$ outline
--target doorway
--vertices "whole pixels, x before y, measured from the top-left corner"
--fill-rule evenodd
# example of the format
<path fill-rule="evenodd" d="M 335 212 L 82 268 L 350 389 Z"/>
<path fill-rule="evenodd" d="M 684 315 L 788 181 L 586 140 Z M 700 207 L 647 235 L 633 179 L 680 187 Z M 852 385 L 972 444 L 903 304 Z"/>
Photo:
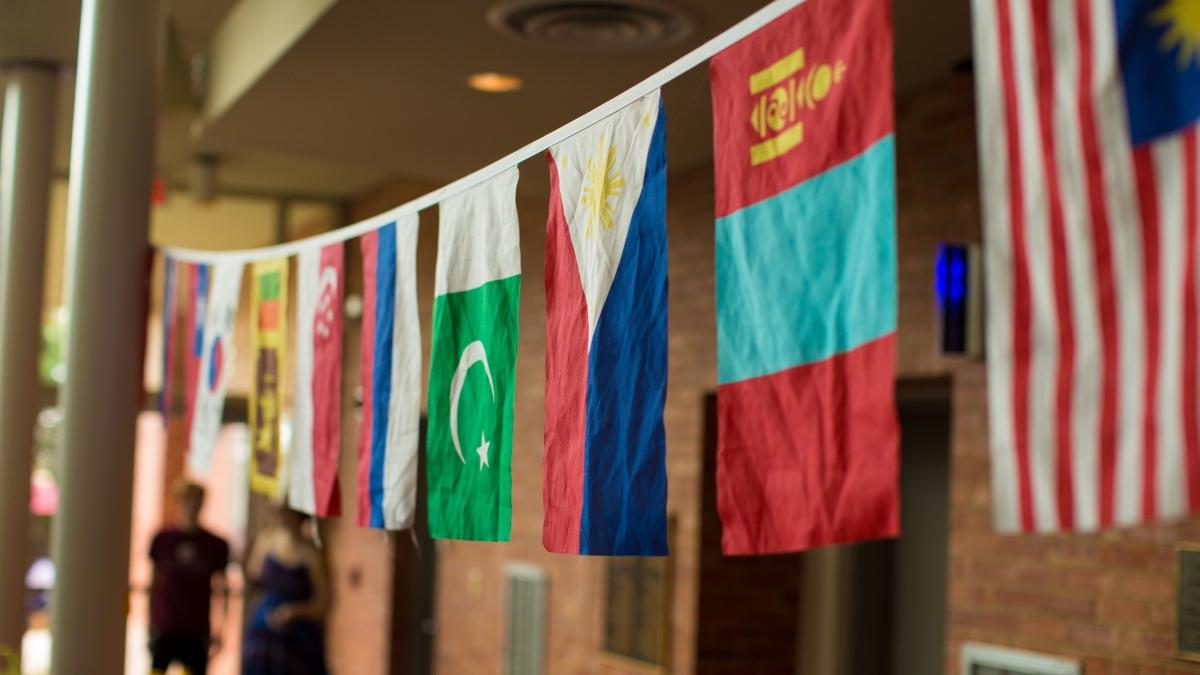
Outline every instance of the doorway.
<path fill-rule="evenodd" d="M 713 394 L 705 398 L 705 459 L 701 522 L 701 557 L 697 668 L 699 675 L 752 672 L 795 673 L 821 672 L 825 675 L 908 675 L 914 673 L 938 673 L 944 670 L 946 570 L 949 525 L 951 384 L 950 378 L 908 378 L 897 383 L 896 396 L 901 428 L 901 538 L 821 549 L 798 554 L 726 558 L 720 551 L 720 523 L 716 508 L 716 406 Z"/>

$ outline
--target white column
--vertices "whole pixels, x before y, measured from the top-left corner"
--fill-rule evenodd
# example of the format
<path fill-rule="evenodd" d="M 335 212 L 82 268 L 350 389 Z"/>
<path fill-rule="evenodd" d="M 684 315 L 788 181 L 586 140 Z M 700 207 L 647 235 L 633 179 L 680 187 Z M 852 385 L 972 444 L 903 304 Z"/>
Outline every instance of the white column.
<path fill-rule="evenodd" d="M 6 649 L 19 652 L 25 625 L 26 590 L 24 581 L 29 555 L 29 516 L 30 478 L 39 384 L 37 366 L 40 346 L 45 248 L 54 131 L 57 66 L 46 63 L 15 63 L 3 68 L 5 111 L 0 139 L 0 539 L 5 551 L 0 556 L 0 654 Z"/>
<path fill-rule="evenodd" d="M 53 539 L 58 574 L 52 604 L 52 674 L 57 675 L 118 675 L 124 672 L 135 424 L 143 393 L 143 355 L 148 255 L 147 239 L 156 124 L 156 78 L 160 16 L 158 0 L 83 0 L 81 14 L 68 205 L 66 279 L 68 316 L 67 379 L 61 394 L 64 417 L 59 509 Z"/>

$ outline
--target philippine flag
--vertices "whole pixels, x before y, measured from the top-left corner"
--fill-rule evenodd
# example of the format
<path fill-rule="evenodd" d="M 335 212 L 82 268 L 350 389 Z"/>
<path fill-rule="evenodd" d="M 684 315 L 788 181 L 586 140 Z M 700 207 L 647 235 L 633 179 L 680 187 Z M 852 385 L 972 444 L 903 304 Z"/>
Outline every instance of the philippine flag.
<path fill-rule="evenodd" d="M 667 555 L 665 443 L 662 418 L 667 374 L 667 286 L 665 118 L 657 90 L 549 151 L 551 190 L 546 249 L 546 289 L 548 321 L 544 485 L 544 546 L 550 552 L 604 555 Z"/>

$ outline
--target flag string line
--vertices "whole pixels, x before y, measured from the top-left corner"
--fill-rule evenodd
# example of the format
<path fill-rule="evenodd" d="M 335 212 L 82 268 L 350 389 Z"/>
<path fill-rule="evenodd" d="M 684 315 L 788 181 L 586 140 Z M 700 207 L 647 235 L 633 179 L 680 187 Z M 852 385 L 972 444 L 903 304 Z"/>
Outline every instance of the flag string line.
<path fill-rule="evenodd" d="M 775 0 L 622 93 L 559 128 L 478 170 L 424 195 L 358 222 L 314 236 L 285 243 L 251 249 L 215 251 L 156 245 L 158 250 L 177 261 L 197 263 L 213 263 L 219 261 L 251 262 L 294 255 L 309 247 L 319 247 L 342 242 L 361 236 L 397 220 L 437 205 L 444 200 L 478 185 L 568 139 L 610 116 L 653 91 L 662 87 L 805 1 L 801 0 Z"/>

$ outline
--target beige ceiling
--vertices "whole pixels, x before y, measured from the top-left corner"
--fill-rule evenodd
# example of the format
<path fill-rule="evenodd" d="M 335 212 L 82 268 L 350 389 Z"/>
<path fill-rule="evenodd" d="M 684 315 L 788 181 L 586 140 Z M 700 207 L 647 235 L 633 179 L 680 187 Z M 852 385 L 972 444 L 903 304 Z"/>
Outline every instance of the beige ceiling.
<path fill-rule="evenodd" d="M 691 12 L 698 27 L 687 39 L 664 48 L 624 52 L 596 52 L 521 42 L 492 31 L 484 16 L 495 0 L 340 0 L 228 108 L 193 138 L 191 117 L 174 111 L 160 123 L 159 168 L 170 177 L 184 179 L 188 157 L 199 151 L 216 151 L 222 158 L 220 182 L 235 188 L 350 197 L 397 176 L 445 183 L 527 143 L 610 98 L 765 4 L 757 0 L 664 0 Z M 963 0 L 898 0 L 895 8 L 897 81 L 901 89 L 937 77 L 970 56 L 969 4 Z M 78 0 L 1 0 L 0 5 L 0 59 L 26 53 L 68 61 L 73 57 Z M 704 69 L 699 67 L 665 89 L 668 119 L 669 161 L 675 170 L 708 161 L 711 154 L 710 104 Z M 181 41 L 188 50 L 201 50 L 236 0 L 173 0 L 172 9 Z M 525 88 L 513 94 L 491 95 L 471 91 L 464 83 L 470 73 L 488 70 L 511 72 L 524 78 Z"/>
<path fill-rule="evenodd" d="M 0 5 L 0 62 L 27 60 L 40 60 L 71 64 L 75 59 L 81 0 L 1 0 Z"/>
<path fill-rule="evenodd" d="M 607 100 L 762 6 L 766 2 L 719 0 L 673 0 L 694 15 L 698 27 L 688 39 L 666 48 L 622 53 L 583 51 L 517 41 L 490 30 L 484 17 L 493 0 L 399 2 L 393 0 L 340 1 L 253 88 L 205 133 L 206 144 L 233 152 L 244 149 L 318 158 L 361 169 L 364 184 L 396 174 L 435 181 L 450 181 L 517 148 Z M 902 87 L 938 75 L 968 56 L 970 47 L 968 3 L 958 0 L 901 0 L 896 19 L 898 29 L 897 70 Z M 711 154 L 711 117 L 704 68 L 698 68 L 666 88 L 670 161 L 676 169 L 707 161 Z M 488 70 L 516 73 L 526 80 L 521 92 L 500 95 L 479 93 L 464 86 L 469 73 Z"/>

